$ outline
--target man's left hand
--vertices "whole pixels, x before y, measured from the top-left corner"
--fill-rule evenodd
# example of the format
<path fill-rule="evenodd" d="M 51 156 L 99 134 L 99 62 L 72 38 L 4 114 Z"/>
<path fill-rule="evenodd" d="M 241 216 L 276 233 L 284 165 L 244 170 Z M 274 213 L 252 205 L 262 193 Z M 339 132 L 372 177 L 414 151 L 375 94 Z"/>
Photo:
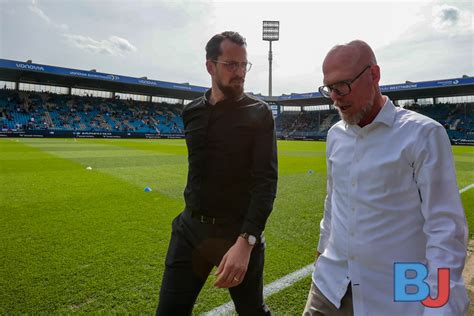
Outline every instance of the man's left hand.
<path fill-rule="evenodd" d="M 236 242 L 234 244 L 223 257 L 215 274 L 217 279 L 213 286 L 220 288 L 227 288 L 234 287 L 240 284 L 243 280 L 247 271 L 249 261 L 251 253 L 253 247 L 242 237 L 238 237 Z"/>

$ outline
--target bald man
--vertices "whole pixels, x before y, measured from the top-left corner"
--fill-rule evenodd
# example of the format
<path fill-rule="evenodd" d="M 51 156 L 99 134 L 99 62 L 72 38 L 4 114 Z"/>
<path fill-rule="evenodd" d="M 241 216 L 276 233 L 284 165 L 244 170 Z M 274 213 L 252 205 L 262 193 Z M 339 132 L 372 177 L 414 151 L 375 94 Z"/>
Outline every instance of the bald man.
<path fill-rule="evenodd" d="M 344 45 L 335 46 L 328 53 L 323 63 L 324 85 L 318 89 L 322 95 L 332 100 L 341 118 L 327 133 L 327 195 L 324 206 L 324 215 L 321 221 L 318 253 L 307 302 L 303 315 L 411 315 L 464 315 L 469 303 L 462 278 L 467 246 L 467 223 L 458 191 L 449 139 L 443 127 L 432 119 L 411 111 L 396 107 L 387 96 L 382 95 L 379 88 L 380 70 L 373 52 L 367 43 L 357 40 Z M 424 280 L 433 300 L 438 296 L 438 268 L 448 268 L 450 276 L 449 287 L 450 296 L 443 302 L 442 296 L 428 307 L 408 295 L 402 295 L 406 288 L 395 281 L 395 267 L 401 263 L 416 263 L 427 266 L 428 276 Z M 409 285 L 408 294 L 417 293 L 417 288 Z M 432 306 L 446 304 L 437 308 Z"/>

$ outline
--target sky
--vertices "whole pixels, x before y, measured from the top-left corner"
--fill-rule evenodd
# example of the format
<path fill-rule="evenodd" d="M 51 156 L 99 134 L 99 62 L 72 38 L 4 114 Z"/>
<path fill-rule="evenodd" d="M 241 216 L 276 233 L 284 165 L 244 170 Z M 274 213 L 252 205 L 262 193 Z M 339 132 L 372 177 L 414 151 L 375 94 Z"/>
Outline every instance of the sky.
<path fill-rule="evenodd" d="M 238 31 L 246 38 L 248 59 L 253 65 L 246 79 L 246 91 L 268 95 L 268 57 L 269 43 L 262 40 L 262 20 L 280 21 L 280 40 L 273 42 L 273 95 L 313 92 L 322 84 L 323 75 L 320 67 L 330 47 L 357 39 L 365 40 L 373 49 L 382 72 L 381 85 L 388 84 L 455 78 L 465 75 L 474 76 L 474 2 L 469 0 L 399 1 L 228 1 L 168 0 L 164 1 L 140 0 L 0 0 L 0 58 L 24 61 L 31 59 L 34 63 L 86 70 L 95 69 L 99 72 L 135 77 L 146 76 L 150 79 L 210 87 L 211 81 L 205 67 L 205 45 L 214 34 L 229 30 Z"/>

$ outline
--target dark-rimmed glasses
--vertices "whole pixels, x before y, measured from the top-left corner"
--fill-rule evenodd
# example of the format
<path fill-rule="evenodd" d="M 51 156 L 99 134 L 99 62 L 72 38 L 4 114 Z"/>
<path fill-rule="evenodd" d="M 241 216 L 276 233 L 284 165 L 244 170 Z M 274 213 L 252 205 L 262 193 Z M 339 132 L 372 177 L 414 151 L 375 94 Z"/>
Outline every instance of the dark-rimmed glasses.
<path fill-rule="evenodd" d="M 350 80 L 341 81 L 330 85 L 324 85 L 318 88 L 318 92 L 319 91 L 323 97 L 330 98 L 331 96 L 332 91 L 334 91 L 340 96 L 344 96 L 350 94 L 352 90 L 351 88 L 351 84 L 355 82 L 365 71 L 371 67 L 371 65 L 367 65 L 354 79 Z"/>
<path fill-rule="evenodd" d="M 252 64 L 253 63 L 247 62 L 226 62 L 215 60 L 213 60 L 213 62 L 222 64 L 228 71 L 233 72 L 234 72 L 241 68 L 240 67 L 244 69 L 245 72 L 249 72 L 251 68 Z"/>

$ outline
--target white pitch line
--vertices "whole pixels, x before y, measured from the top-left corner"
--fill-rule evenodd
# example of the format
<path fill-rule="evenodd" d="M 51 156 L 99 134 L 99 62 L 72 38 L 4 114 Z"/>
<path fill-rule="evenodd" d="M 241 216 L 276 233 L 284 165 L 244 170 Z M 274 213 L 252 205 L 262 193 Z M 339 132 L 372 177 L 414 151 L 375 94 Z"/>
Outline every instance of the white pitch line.
<path fill-rule="evenodd" d="M 473 183 L 469 185 L 459 191 L 460 194 L 474 187 L 474 183 Z"/>
<path fill-rule="evenodd" d="M 264 287 L 263 293 L 265 298 L 286 288 L 292 285 L 296 282 L 311 274 L 314 269 L 314 262 L 308 265 L 273 282 Z"/>
<path fill-rule="evenodd" d="M 282 290 L 292 285 L 301 279 L 311 274 L 314 267 L 314 262 L 301 269 L 285 276 L 265 286 L 263 292 L 265 298 Z M 231 314 L 235 307 L 232 301 L 231 301 L 201 315 L 206 316 L 214 316 L 227 315 Z M 459 191 L 460 194 L 474 187 L 474 182 Z"/>
<path fill-rule="evenodd" d="M 303 278 L 311 274 L 314 268 L 314 264 L 313 263 L 304 267 L 299 270 L 289 274 L 265 286 L 263 291 L 264 299 L 271 295 L 280 291 L 292 285 Z M 230 301 L 202 315 L 206 316 L 229 315 L 234 309 L 234 305 L 232 301 Z"/>

